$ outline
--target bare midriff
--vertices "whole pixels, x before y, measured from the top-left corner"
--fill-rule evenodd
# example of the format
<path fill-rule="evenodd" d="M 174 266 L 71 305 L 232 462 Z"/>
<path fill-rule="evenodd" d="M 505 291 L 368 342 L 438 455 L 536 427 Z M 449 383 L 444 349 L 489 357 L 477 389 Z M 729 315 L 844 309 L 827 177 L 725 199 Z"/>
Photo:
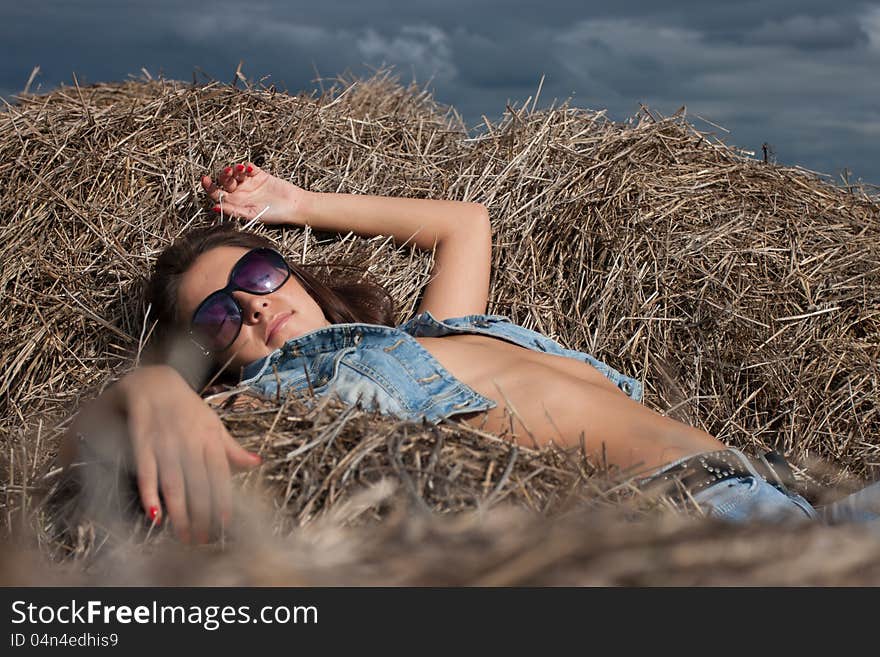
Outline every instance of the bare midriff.
<path fill-rule="evenodd" d="M 690 454 L 722 448 L 722 444 L 707 434 L 665 417 L 632 400 L 590 364 L 566 357 L 531 350 L 492 336 L 464 334 L 439 337 L 420 337 L 415 339 L 453 376 L 482 395 L 496 402 L 498 406 L 488 411 L 459 415 L 458 419 L 492 434 L 510 437 L 523 446 L 544 446 L 551 440 L 561 447 L 577 447 L 583 440 L 588 453 L 596 456 L 602 454 L 612 463 L 622 467 L 644 466 L 650 468 Z"/>

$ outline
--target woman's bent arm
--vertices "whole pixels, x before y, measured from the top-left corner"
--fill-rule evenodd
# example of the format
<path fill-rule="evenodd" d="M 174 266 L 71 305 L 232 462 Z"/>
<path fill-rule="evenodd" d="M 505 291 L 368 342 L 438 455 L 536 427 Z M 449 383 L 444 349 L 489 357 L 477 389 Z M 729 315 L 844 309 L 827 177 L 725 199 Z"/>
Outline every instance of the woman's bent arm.
<path fill-rule="evenodd" d="M 491 230 L 487 209 L 480 204 L 454 201 L 340 194 L 311 193 L 304 205 L 301 221 L 319 230 L 352 231 L 361 235 L 391 235 L 398 244 L 410 243 L 423 250 L 436 249 L 434 265 L 418 312 L 427 310 L 439 318 L 484 313 L 488 299 L 491 256 Z"/>
<path fill-rule="evenodd" d="M 252 164 L 225 168 L 215 183 L 206 175 L 201 182 L 212 199 L 222 204 L 224 211 L 246 218 L 260 217 L 265 223 L 307 225 L 316 230 L 344 233 L 351 231 L 362 236 L 388 235 L 399 244 L 411 244 L 423 250 L 436 249 L 434 267 L 419 311 L 428 310 L 439 318 L 485 312 L 488 296 L 491 255 L 491 229 L 487 210 L 482 204 L 458 201 L 310 192 L 271 175 Z"/>

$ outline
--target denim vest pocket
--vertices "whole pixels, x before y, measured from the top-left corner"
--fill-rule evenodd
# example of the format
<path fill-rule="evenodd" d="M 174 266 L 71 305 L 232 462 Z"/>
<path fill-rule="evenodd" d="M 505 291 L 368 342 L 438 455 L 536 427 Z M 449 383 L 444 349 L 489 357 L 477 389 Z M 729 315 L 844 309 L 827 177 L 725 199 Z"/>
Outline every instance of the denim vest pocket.
<path fill-rule="evenodd" d="M 365 408 L 393 414 L 407 415 L 416 409 L 415 400 L 401 389 L 399 376 L 395 376 L 394 368 L 390 367 L 387 355 L 380 350 L 364 348 L 349 348 L 340 360 L 336 375 L 331 383 L 329 390 L 335 393 L 348 404 L 359 404 Z"/>
<path fill-rule="evenodd" d="M 454 377 L 412 337 L 404 333 L 372 335 L 368 330 L 356 350 L 346 355 L 340 363 L 340 374 L 330 389 L 346 402 L 411 421 L 419 421 L 423 418 L 435 423 L 449 416 L 493 408 L 497 403 L 482 396 Z"/>
<path fill-rule="evenodd" d="M 407 418 L 413 413 L 410 399 L 396 391 L 393 385 L 377 369 L 350 354 L 342 360 L 335 376 L 327 386 L 325 391 L 317 390 L 316 393 L 326 392 L 337 397 L 347 405 L 356 405 L 364 409 Z"/>

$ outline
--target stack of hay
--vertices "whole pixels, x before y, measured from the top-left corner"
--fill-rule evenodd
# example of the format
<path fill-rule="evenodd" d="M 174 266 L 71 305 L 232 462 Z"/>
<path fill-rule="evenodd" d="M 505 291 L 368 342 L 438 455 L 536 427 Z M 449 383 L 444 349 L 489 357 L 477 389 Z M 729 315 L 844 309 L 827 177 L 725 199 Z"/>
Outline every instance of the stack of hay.
<path fill-rule="evenodd" d="M 4 312 L 0 322 L 0 434 L 3 474 L 0 502 L 7 531 L 36 505 L 34 494 L 58 480 L 49 463 L 70 412 L 135 363 L 150 333 L 150 315 L 143 301 L 143 283 L 156 254 L 186 228 L 214 221 L 198 177 L 232 162 L 249 160 L 310 190 L 469 200 L 488 205 L 495 234 L 490 310 L 598 357 L 646 382 L 646 403 L 750 452 L 773 447 L 790 455 L 806 487 L 872 477 L 880 443 L 880 295 L 880 203 L 869 189 L 837 187 L 806 171 L 759 163 L 692 127 L 682 115 L 660 119 L 646 110 L 624 125 L 567 105 L 548 110 L 515 109 L 471 139 L 455 114 L 417 87 L 403 88 L 386 71 L 369 80 L 345 80 L 320 98 L 214 84 L 195 86 L 159 81 L 63 88 L 44 96 L 27 96 L 0 114 L 0 204 L 3 252 L 0 274 Z M 261 476 L 275 502 L 275 529 L 307 525 L 337 508 L 365 485 L 395 480 L 413 507 L 440 512 L 486 509 L 501 501 L 556 516 L 583 502 L 615 502 L 621 489 L 602 484 L 591 466 L 560 452 L 532 453 L 458 427 L 420 428 L 329 405 L 313 413 L 294 405 L 255 402 L 224 411 L 229 430 L 267 457 Z M 430 267 L 430 256 L 395 247 L 388 240 L 316 235 L 302 229 L 256 227 L 303 261 L 343 259 L 364 265 L 393 292 L 402 321 L 412 313 Z M 46 532 L 56 517 L 39 511 L 35 522 Z M 73 548 L 81 557 L 92 549 L 82 534 Z M 60 546 L 45 540 L 47 554 Z"/>

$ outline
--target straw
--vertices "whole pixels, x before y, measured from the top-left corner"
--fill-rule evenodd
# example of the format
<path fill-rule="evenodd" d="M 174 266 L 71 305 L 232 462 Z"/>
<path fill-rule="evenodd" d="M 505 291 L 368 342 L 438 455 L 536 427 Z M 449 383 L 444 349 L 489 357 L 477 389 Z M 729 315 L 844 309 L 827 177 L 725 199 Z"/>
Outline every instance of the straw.
<path fill-rule="evenodd" d="M 58 482 L 46 474 L 60 437 L 75 409 L 133 366 L 151 334 L 143 293 L 144 280 L 157 254 L 187 226 L 207 225 L 212 220 L 198 179 L 232 162 L 249 161 L 312 191 L 456 199 L 486 204 L 493 224 L 492 289 L 489 310 L 595 356 L 646 383 L 646 405 L 700 428 L 749 453 L 775 448 L 787 453 L 808 496 L 824 485 L 846 490 L 874 477 L 880 453 L 880 252 L 878 189 L 865 185 L 836 186 L 829 178 L 794 167 L 765 164 L 687 120 L 684 112 L 666 118 L 647 108 L 622 123 L 566 103 L 539 111 L 533 102 L 509 106 L 499 121 L 486 120 L 479 138 L 468 133 L 454 109 L 439 105 L 424 88 L 400 85 L 388 70 L 368 79 L 341 78 L 321 96 L 292 96 L 253 84 L 244 90 L 214 82 L 194 86 L 159 79 L 61 88 L 45 95 L 24 94 L 0 115 L 0 209 L 2 237 L 0 348 L 0 451 L 3 455 L 0 517 L 7 528 L 35 508 L 48 554 L 72 549 L 33 496 Z M 270 465 L 264 470 L 279 529 L 306 526 L 350 501 L 364 485 L 388 478 L 431 513 L 464 513 L 505 503 L 552 517 L 567 512 L 568 504 L 619 504 L 627 487 L 591 463 L 553 452 L 511 457 L 510 446 L 459 428 L 407 427 L 357 410 L 342 417 L 327 404 L 316 415 L 283 415 L 268 432 L 264 415 L 224 415 L 224 421 L 247 444 L 259 444 Z M 259 215 L 245 224 L 312 263 L 340 259 L 362 265 L 393 294 L 401 321 L 411 316 L 430 271 L 431 255 L 350 234 L 339 237 L 259 223 Z M 101 534 L 92 528 L 72 554 L 92 555 Z M 363 515 L 382 525 L 387 509 Z M 489 581 L 525 581 L 520 577 L 487 575 Z M 287 458 L 323 435 L 323 442 Z"/>

